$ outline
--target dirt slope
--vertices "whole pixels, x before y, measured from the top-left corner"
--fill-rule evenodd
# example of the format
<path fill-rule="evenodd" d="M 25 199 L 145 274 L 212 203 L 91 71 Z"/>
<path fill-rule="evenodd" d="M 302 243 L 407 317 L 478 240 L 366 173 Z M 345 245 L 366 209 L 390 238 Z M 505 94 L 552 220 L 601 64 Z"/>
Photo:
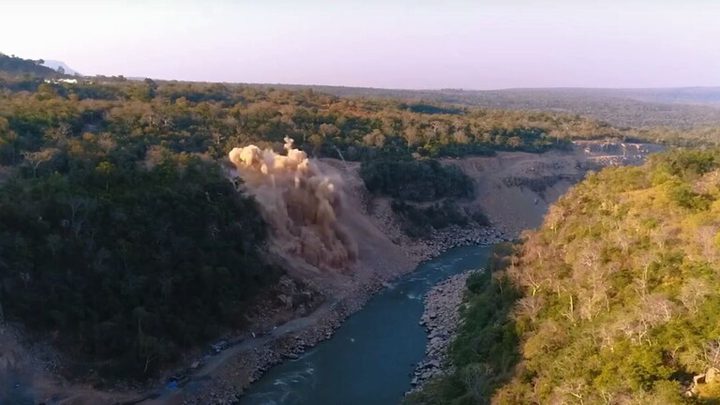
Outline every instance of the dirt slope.
<path fill-rule="evenodd" d="M 508 235 L 515 237 L 523 230 L 538 226 L 549 204 L 553 202 L 573 184 L 580 180 L 590 167 L 585 155 L 581 153 L 568 153 L 551 152 L 541 155 L 525 153 L 501 153 L 493 157 L 475 157 L 445 162 L 458 166 L 476 182 L 476 198 L 470 204 L 481 208 L 486 214 L 494 225 Z"/>

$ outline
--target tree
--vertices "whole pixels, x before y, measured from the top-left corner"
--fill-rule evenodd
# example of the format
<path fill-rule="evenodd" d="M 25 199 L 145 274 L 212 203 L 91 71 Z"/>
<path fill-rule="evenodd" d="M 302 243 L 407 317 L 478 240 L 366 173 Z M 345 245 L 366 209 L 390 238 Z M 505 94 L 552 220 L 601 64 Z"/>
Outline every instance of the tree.
<path fill-rule="evenodd" d="M 109 187 L 110 176 L 115 172 L 115 166 L 111 163 L 107 161 L 101 161 L 97 166 L 95 170 L 105 178 L 105 190 L 108 191 Z"/>
<path fill-rule="evenodd" d="M 40 165 L 47 162 L 51 161 L 57 154 L 59 150 L 52 148 L 48 148 L 35 152 L 25 152 L 23 155 L 24 159 L 29 163 L 32 169 L 33 177 L 37 177 L 37 172 Z"/>

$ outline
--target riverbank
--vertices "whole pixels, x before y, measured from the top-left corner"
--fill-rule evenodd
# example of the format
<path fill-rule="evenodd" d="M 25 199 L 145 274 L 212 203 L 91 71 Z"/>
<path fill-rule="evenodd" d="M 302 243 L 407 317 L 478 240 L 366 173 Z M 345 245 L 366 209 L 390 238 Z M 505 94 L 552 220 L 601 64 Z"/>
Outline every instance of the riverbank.
<path fill-rule="evenodd" d="M 342 326 L 334 332 L 332 339 L 322 343 L 297 359 L 287 361 L 273 368 L 259 381 L 250 387 L 240 401 L 240 405 L 293 404 L 335 404 L 358 405 L 375 404 L 390 405 L 399 403 L 410 386 L 411 374 L 415 365 L 425 357 L 427 334 L 418 323 L 424 311 L 423 298 L 432 286 L 454 275 L 483 266 L 492 250 L 489 246 L 469 246 L 451 249 L 437 258 L 421 263 L 415 270 L 396 280 L 370 299 L 362 308 L 343 322 Z"/>
<path fill-rule="evenodd" d="M 460 314 L 460 307 L 463 301 L 467 281 L 470 276 L 481 269 L 477 269 L 458 274 L 434 286 L 426 295 L 424 299 L 425 309 L 419 325 L 425 328 L 428 341 L 424 360 L 417 364 L 411 382 L 412 388 L 410 392 L 420 389 L 426 382 L 435 377 L 452 371 L 452 366 L 448 357 L 448 349 L 453 340 L 461 319 Z"/>

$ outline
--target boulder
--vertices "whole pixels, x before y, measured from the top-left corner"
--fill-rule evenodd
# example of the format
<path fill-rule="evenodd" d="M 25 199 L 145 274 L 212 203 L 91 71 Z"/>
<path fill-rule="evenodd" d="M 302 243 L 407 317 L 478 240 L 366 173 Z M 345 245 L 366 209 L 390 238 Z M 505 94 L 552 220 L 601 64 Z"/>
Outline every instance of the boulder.
<path fill-rule="evenodd" d="M 714 367 L 711 367 L 706 371 L 705 376 L 705 383 L 709 384 L 714 383 L 720 383 L 720 370 Z"/>

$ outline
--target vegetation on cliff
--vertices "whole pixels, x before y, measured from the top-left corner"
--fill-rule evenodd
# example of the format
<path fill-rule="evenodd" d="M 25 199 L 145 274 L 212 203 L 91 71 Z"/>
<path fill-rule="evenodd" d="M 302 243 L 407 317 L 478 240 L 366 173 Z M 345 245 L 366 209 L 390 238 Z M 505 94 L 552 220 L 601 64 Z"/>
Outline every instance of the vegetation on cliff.
<path fill-rule="evenodd" d="M 381 160 L 375 160 L 362 163 L 360 174 L 364 181 L 366 187 L 370 192 L 410 201 L 419 202 L 433 201 L 444 198 L 463 198 L 472 197 L 474 193 L 472 180 L 457 167 L 450 165 L 441 165 L 437 160 L 403 160 L 399 161 Z"/>
<path fill-rule="evenodd" d="M 399 217 L 403 231 L 411 237 L 427 237 L 435 230 L 443 229 L 449 226 L 488 225 L 488 219 L 479 211 L 467 212 L 457 205 L 457 200 L 472 198 L 475 192 L 472 179 L 456 166 L 449 164 L 444 165 L 435 160 L 426 159 L 416 160 L 395 160 L 379 159 L 363 162 L 360 173 L 367 189 L 373 194 L 391 197 L 391 209 Z"/>
<path fill-rule="evenodd" d="M 71 354 L 81 368 L 94 368 L 104 374 L 144 378 L 161 366 L 174 360 L 182 350 L 217 336 L 225 329 L 239 326 L 243 320 L 242 313 L 250 298 L 278 276 L 279 271 L 263 262 L 260 251 L 267 231 L 253 200 L 238 194 L 216 165 L 185 155 L 163 157 L 150 168 L 141 167 L 135 162 L 123 160 L 122 153 L 111 153 L 98 158 L 68 159 L 52 173 L 25 171 L 0 187 L 0 304 L 7 320 L 23 322 L 31 331 L 51 331 L 57 333 L 54 341 Z"/>
<path fill-rule="evenodd" d="M 515 253 L 508 256 L 506 268 L 470 281 L 463 325 L 450 353 L 457 370 L 450 376 L 434 383 L 412 400 L 421 403 L 596 403 L 679 403 L 696 400 L 713 404 L 720 396 L 720 382 L 716 373 L 720 365 L 720 311 L 720 272 L 720 150 L 673 151 L 652 157 L 644 167 L 609 168 L 590 176 L 553 205 L 540 230 L 526 234 Z"/>

